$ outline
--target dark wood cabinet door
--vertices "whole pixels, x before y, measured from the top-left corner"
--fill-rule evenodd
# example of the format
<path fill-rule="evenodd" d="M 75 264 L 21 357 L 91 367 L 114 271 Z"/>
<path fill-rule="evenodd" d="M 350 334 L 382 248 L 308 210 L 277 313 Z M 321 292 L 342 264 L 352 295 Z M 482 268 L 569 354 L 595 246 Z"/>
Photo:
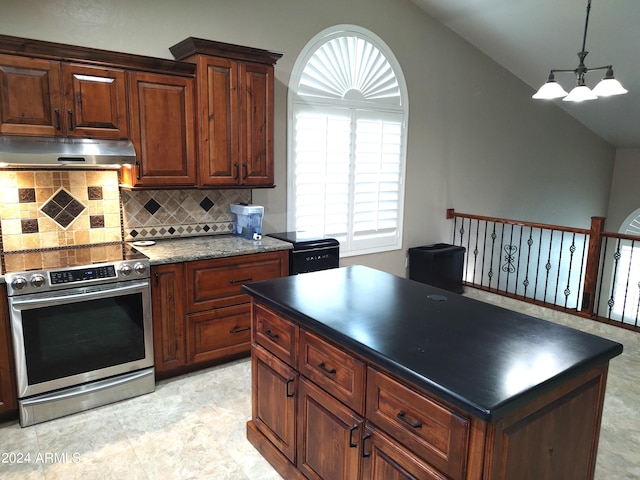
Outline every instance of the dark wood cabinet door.
<path fill-rule="evenodd" d="M 303 377 L 301 376 L 298 401 L 297 447 L 297 466 L 307 478 L 317 480 L 325 479 L 340 480 L 351 480 L 360 478 L 360 460 L 363 432 L 363 419 L 343 404 Z"/>
<path fill-rule="evenodd" d="M 362 480 L 447 480 L 447 477 L 390 438 L 370 425 L 366 426 L 364 439 L 362 476 Z"/>
<path fill-rule="evenodd" d="M 198 127 L 200 136 L 199 147 L 199 184 L 208 186 L 235 185 L 239 183 L 240 175 L 239 153 L 238 102 L 238 63 L 228 59 L 205 56 L 198 56 L 198 91 L 199 123 Z"/>
<path fill-rule="evenodd" d="M 0 134 L 19 135 L 33 135 L 54 136 L 63 134 L 63 100 L 61 96 L 60 63 L 42 59 L 34 59 L 10 55 L 0 55 Z"/>
<path fill-rule="evenodd" d="M 0 290 L 0 416 L 17 409 L 17 394 L 15 384 L 11 343 L 11 338 L 6 291 L 6 287 L 3 284 Z"/>
<path fill-rule="evenodd" d="M 295 463 L 296 447 L 296 402 L 298 386 L 298 376 L 297 372 L 258 345 L 253 345 L 252 350 L 252 416 L 254 424 L 291 462 Z"/>
<path fill-rule="evenodd" d="M 194 186 L 196 181 L 195 117 L 194 106 L 194 84 L 193 78 L 137 72 L 131 72 L 129 77 L 130 91 L 131 135 L 136 151 L 138 165 L 130 171 L 131 177 L 124 180 L 134 186 Z"/>
<path fill-rule="evenodd" d="M 273 139 L 273 125 L 274 107 L 273 100 L 274 90 L 273 67 L 269 65 L 249 63 L 240 63 L 241 118 L 240 123 L 241 136 L 240 145 L 240 182 L 246 185 L 267 186 L 274 184 Z"/>
<path fill-rule="evenodd" d="M 250 352 L 251 336 L 251 307 L 250 302 L 238 305 L 213 309 L 208 311 L 187 315 L 187 345 L 188 363 L 193 364 L 219 359 L 232 355 Z"/>
<path fill-rule="evenodd" d="M 151 273 L 152 307 L 153 323 L 154 349 L 155 370 L 161 372 L 174 369 L 185 365 L 186 361 L 184 330 L 184 296 L 183 292 L 184 280 L 184 271 L 182 263 L 152 266 Z"/>
<path fill-rule="evenodd" d="M 63 78 L 65 103 L 63 115 L 63 125 L 66 129 L 68 136 L 89 138 L 127 139 L 129 134 L 128 128 L 126 76 L 124 70 L 112 69 L 74 64 L 63 64 L 62 74 Z"/>

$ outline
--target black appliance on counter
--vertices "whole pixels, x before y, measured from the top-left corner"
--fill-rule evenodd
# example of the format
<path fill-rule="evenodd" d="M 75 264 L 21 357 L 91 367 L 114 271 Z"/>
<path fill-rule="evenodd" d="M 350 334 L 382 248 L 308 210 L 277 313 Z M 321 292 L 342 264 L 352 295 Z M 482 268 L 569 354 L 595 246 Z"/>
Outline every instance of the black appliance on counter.
<path fill-rule="evenodd" d="M 291 243 L 294 247 L 289 252 L 289 274 L 294 275 L 309 272 L 330 269 L 339 267 L 339 243 L 336 239 L 314 236 L 304 232 L 281 232 L 269 234 L 268 236 Z"/>

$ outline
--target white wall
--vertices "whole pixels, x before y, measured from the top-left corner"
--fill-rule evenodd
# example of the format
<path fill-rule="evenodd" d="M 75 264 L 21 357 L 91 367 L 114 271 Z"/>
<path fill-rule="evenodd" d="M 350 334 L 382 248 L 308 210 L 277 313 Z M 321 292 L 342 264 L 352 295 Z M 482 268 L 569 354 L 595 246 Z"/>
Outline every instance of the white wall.
<path fill-rule="evenodd" d="M 451 240 L 452 223 L 444 218 L 446 207 L 462 212 L 588 228 L 591 215 L 606 215 L 615 150 L 554 105 L 532 101 L 533 90 L 424 13 L 408 0 L 73 0 L 0 0 L 0 33 L 171 59 L 168 47 L 189 36 L 193 36 L 285 52 L 276 67 L 275 117 L 276 189 L 254 192 L 253 202 L 266 205 L 265 231 L 283 230 L 286 224 L 286 90 L 293 63 L 306 42 L 321 30 L 334 24 L 353 23 L 371 30 L 388 44 L 401 64 L 408 86 L 410 105 L 404 241 L 403 251 L 345 259 L 344 264 L 361 263 L 404 276 L 405 251 L 412 246 Z"/>

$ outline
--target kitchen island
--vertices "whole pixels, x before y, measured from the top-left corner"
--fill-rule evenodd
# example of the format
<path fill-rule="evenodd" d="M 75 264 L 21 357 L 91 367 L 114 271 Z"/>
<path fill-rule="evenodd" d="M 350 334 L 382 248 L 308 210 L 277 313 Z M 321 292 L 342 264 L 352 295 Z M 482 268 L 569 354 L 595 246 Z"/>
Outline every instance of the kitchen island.
<path fill-rule="evenodd" d="M 609 360 L 623 352 L 619 343 L 361 266 L 355 266 L 247 284 L 242 288 L 253 298 L 252 393 L 252 418 L 247 425 L 247 437 L 285 478 L 337 478 L 542 479 L 578 479 L 593 478 Z"/>

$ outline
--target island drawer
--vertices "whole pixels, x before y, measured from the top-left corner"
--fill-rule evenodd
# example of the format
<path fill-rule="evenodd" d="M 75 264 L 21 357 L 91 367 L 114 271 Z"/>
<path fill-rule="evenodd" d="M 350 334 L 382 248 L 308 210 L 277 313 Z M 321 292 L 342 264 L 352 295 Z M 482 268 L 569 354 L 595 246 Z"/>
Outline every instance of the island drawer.
<path fill-rule="evenodd" d="M 296 359 L 295 350 L 297 343 L 298 327 L 294 324 L 286 319 L 279 316 L 272 311 L 258 304 L 253 304 L 253 341 L 262 346 L 281 360 L 294 368 Z"/>
<path fill-rule="evenodd" d="M 364 412 L 364 398 L 366 369 L 365 364 L 346 352 L 337 348 L 319 337 L 302 329 L 300 329 L 300 348 L 298 362 L 298 371 L 362 416 Z"/>
<path fill-rule="evenodd" d="M 366 417 L 412 451 L 453 479 L 462 478 L 464 474 L 469 433 L 469 420 L 437 402 L 409 388 L 387 375 L 369 366 L 367 380 Z"/>

